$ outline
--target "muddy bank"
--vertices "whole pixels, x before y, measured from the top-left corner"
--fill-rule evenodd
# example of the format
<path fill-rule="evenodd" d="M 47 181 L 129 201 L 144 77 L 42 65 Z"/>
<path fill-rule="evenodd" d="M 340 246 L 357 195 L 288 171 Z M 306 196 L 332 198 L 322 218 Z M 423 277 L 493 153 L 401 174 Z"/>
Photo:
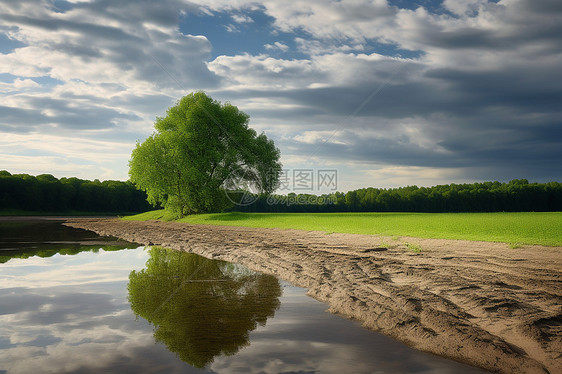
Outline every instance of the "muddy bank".
<path fill-rule="evenodd" d="M 447 357 L 495 372 L 506 373 L 562 373 L 562 248 L 526 247 L 511 249 L 505 244 L 498 243 L 383 237 L 288 230 L 209 226 L 164 222 L 136 222 L 91 218 L 87 219 L 69 219 L 66 225 L 149 245 L 158 245 L 243 264 L 252 269 L 275 275 L 307 289 L 309 295 L 330 305 L 330 311 L 361 321 L 365 327 L 389 335 L 417 349 Z M 406 243 L 421 245 L 421 252 L 417 253 L 407 248 Z"/>

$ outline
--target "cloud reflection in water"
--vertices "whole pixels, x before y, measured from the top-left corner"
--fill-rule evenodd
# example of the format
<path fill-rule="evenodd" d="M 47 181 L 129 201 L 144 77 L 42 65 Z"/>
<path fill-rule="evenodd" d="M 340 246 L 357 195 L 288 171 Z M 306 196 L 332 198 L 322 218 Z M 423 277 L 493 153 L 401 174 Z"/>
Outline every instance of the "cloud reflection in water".
<path fill-rule="evenodd" d="M 198 256 L 159 249 L 146 250 L 142 248 L 98 253 L 82 252 L 72 256 L 59 254 L 49 257 L 14 258 L 0 265 L 0 372 L 15 373 L 97 373 L 101 372 L 136 373 L 211 373 L 258 372 L 269 373 L 292 372 L 335 373 L 349 372 L 364 373 L 380 372 L 397 373 L 471 373 L 479 370 L 410 349 L 386 337 L 367 331 L 355 323 L 325 312 L 327 306 L 306 296 L 302 290 L 272 277 L 252 272 L 238 265 L 208 260 Z M 181 361 L 178 357 L 204 369 L 200 370 Z"/>

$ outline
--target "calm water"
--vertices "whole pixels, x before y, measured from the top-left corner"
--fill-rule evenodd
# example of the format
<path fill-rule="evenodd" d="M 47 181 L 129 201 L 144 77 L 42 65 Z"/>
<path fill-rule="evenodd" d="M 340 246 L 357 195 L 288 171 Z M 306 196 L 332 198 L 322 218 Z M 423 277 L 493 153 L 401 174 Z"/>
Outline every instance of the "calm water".
<path fill-rule="evenodd" d="M 304 290 L 270 276 L 250 271 L 245 267 L 156 247 L 147 248 L 109 238 L 101 238 L 92 233 L 68 228 L 55 221 L 0 222 L 0 373 L 210 373 L 480 373 L 477 369 L 413 350 L 389 338 L 363 329 L 356 323 L 325 312 L 327 306 L 306 296 Z"/>

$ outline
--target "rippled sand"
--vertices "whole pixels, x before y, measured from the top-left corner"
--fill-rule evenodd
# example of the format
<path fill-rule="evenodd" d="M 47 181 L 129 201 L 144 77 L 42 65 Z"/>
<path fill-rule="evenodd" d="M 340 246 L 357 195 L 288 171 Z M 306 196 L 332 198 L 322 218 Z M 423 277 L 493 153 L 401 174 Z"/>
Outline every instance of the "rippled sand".
<path fill-rule="evenodd" d="M 361 321 L 365 327 L 395 338 L 417 349 L 447 357 L 495 372 L 506 373 L 562 373 L 562 247 L 527 246 L 515 249 L 501 243 L 386 237 L 346 234 L 327 234 L 323 232 L 197 225 L 183 223 L 150 221 L 146 222 L 122 221 L 115 219 L 68 219 L 67 225 L 148 245 L 158 245 L 243 264 L 252 269 L 275 275 L 296 285 L 308 288 L 309 295 L 330 305 L 330 311 Z M 419 245 L 421 252 L 413 251 Z"/>

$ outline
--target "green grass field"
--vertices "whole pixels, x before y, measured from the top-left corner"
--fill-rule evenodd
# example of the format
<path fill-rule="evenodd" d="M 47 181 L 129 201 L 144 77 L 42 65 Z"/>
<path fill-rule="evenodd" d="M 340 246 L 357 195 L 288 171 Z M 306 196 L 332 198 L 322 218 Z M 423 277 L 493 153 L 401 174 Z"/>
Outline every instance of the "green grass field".
<path fill-rule="evenodd" d="M 550 246 L 562 246 L 562 212 L 535 212 L 505 213 L 500 213 L 234 213 L 204 214 L 185 217 L 178 221 L 196 224 L 203 224 L 308 230 L 317 230 L 329 233 L 336 232 L 342 233 L 371 234 L 389 236 L 407 236 L 425 238 L 459 239 L 510 243 L 513 247 L 526 244 L 534 244 Z M 123 218 L 129 220 L 149 220 L 153 219 L 168 220 L 163 210 L 159 210 Z"/>

